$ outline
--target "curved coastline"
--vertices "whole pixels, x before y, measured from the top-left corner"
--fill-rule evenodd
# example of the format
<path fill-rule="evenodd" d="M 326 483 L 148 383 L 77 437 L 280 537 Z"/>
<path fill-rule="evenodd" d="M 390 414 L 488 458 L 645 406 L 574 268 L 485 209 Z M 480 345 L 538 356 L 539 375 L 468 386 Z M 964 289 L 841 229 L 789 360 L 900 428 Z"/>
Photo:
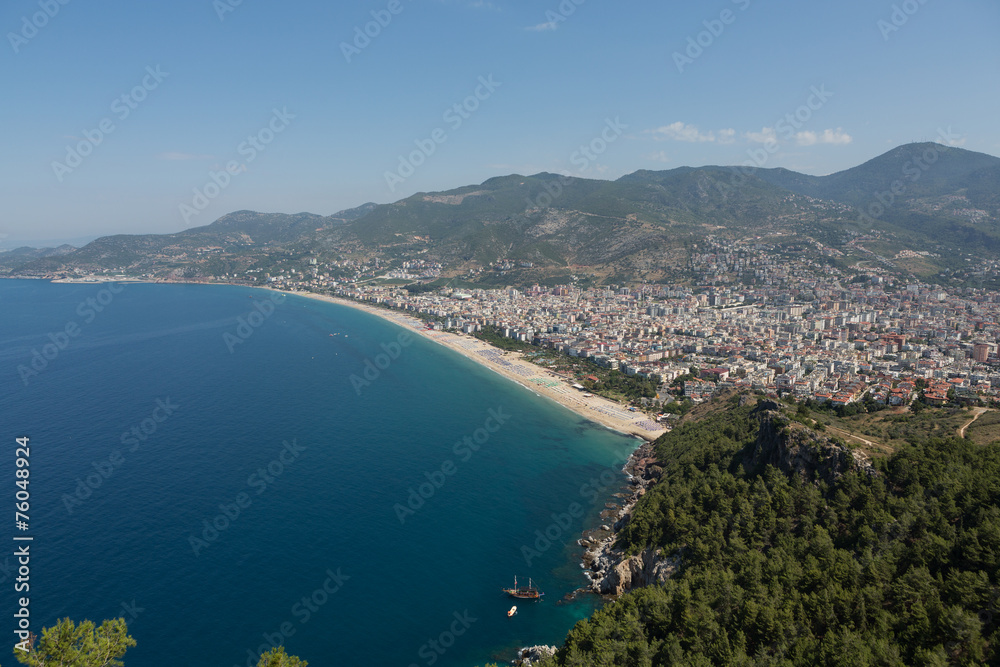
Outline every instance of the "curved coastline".
<path fill-rule="evenodd" d="M 655 480 L 650 478 L 649 469 L 655 461 L 652 443 L 667 430 L 653 431 L 641 427 L 635 418 L 621 410 L 617 403 L 596 395 L 585 401 L 559 377 L 559 391 L 549 385 L 524 382 L 524 373 L 531 370 L 537 379 L 548 380 L 556 376 L 543 369 L 521 359 L 521 354 L 513 352 L 506 353 L 472 336 L 425 330 L 423 321 L 401 312 L 379 308 L 352 300 L 306 292 L 286 292 L 281 293 L 296 295 L 358 309 L 419 334 L 452 350 L 526 389 L 536 396 L 548 398 L 578 415 L 613 431 L 638 438 L 642 441 L 628 456 L 621 470 L 628 477 L 618 488 L 600 514 L 600 525 L 584 527 L 575 543 L 580 548 L 579 563 L 585 583 L 567 596 L 567 602 L 578 595 L 594 594 L 607 600 L 616 598 L 625 590 L 640 583 L 639 577 L 621 577 L 619 570 L 630 560 L 612 550 L 614 541 L 638 501 Z M 518 650 L 512 663 L 526 667 L 553 653 L 566 637 L 555 637 L 556 646 L 523 647 Z M 499 354 L 507 364 L 495 363 Z M 607 412 L 597 412 L 596 407 L 602 408 Z M 622 418 L 614 418 L 615 413 L 621 414 Z M 513 371 L 519 365 L 522 372 Z"/>
<path fill-rule="evenodd" d="M 63 280 L 49 282 L 84 282 L 90 284 L 111 282 L 170 284 L 224 285 L 304 297 L 361 310 L 441 344 L 539 396 L 552 400 L 581 417 L 615 432 L 641 439 L 624 463 L 622 471 L 626 476 L 607 498 L 596 527 L 589 518 L 576 534 L 580 539 L 568 539 L 581 549 L 574 558 L 581 566 L 581 587 L 566 597 L 570 599 L 579 594 L 595 594 L 607 600 L 616 597 L 622 591 L 607 587 L 608 582 L 617 582 L 614 571 L 621 561 L 611 550 L 617 531 L 647 487 L 645 468 L 652 451 L 650 443 L 666 431 L 650 431 L 639 424 L 640 417 L 627 412 L 616 402 L 597 396 L 585 400 L 565 379 L 523 359 L 520 353 L 503 351 L 473 336 L 426 330 L 424 322 L 404 312 L 382 308 L 348 299 L 308 292 L 279 290 L 269 287 L 217 282 L 132 280 L 126 281 L 90 280 L 86 281 Z M 518 658 L 539 654 L 537 650 L 545 647 L 518 650 Z M 559 645 L 564 640 L 564 636 L 551 638 Z"/>
<path fill-rule="evenodd" d="M 423 328 L 423 322 L 404 313 L 382 309 L 352 300 L 309 292 L 281 291 L 285 294 L 300 296 L 360 310 L 413 331 L 491 370 L 537 395 L 550 399 L 586 419 L 623 434 L 636 436 L 650 443 L 664 433 L 665 429 L 655 430 L 649 429 L 640 424 L 640 420 L 623 410 L 619 404 L 597 395 L 584 399 L 562 379 L 558 378 L 558 388 L 541 382 L 555 382 L 556 375 L 522 359 L 519 353 L 502 351 L 472 336 L 439 331 L 429 331 Z"/>
<path fill-rule="evenodd" d="M 550 399 L 582 417 L 617 432 L 638 437 L 647 442 L 652 442 L 666 431 L 665 429 L 650 429 L 641 424 L 641 420 L 623 410 L 619 404 L 598 395 L 585 399 L 562 379 L 548 371 L 523 360 L 520 353 L 503 351 L 472 336 L 423 329 L 423 322 L 402 312 L 378 308 L 358 301 L 311 292 L 280 290 L 264 286 L 254 286 L 224 282 L 125 280 L 95 279 L 57 279 L 49 282 L 70 283 L 129 282 L 134 283 L 171 284 L 228 285 L 279 293 L 313 299 L 360 310 L 415 332 L 427 339 L 434 341 L 514 382 L 535 394 Z M 530 380 L 538 380 L 529 385 L 523 380 L 531 375 Z M 488 357 L 499 355 L 504 364 Z M 540 382 L 558 382 L 558 387 Z"/>

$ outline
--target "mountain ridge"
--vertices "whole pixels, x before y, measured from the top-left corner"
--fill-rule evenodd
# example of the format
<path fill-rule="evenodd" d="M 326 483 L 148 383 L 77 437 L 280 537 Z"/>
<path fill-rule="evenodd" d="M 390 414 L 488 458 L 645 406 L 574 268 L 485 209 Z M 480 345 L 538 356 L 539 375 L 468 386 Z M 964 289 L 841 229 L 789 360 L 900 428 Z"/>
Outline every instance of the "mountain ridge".
<path fill-rule="evenodd" d="M 903 270 L 939 271 L 965 256 L 992 257 L 1000 248 L 1000 157 L 927 142 L 902 145 L 852 168 L 824 176 L 812 176 L 781 168 L 717 166 L 683 167 L 660 171 L 638 170 L 614 180 L 589 179 L 543 172 L 527 176 L 511 174 L 445 191 L 421 192 L 388 204 L 368 203 L 327 216 L 304 212 L 293 214 L 234 211 L 207 225 L 161 235 L 118 235 L 99 238 L 75 251 L 45 256 L 0 256 L 0 268 L 20 275 L 112 271 L 160 277 L 209 277 L 271 267 L 278 258 L 314 258 L 324 262 L 350 258 L 391 266 L 419 257 L 444 266 L 445 275 L 456 276 L 506 262 L 530 268 L 523 277 L 530 280 L 558 274 L 574 267 L 585 267 L 601 279 L 674 280 L 682 278 L 685 257 L 707 237 L 746 238 L 748 234 L 785 243 L 829 247 L 844 255 L 852 238 L 874 233 L 873 252 L 887 257 L 905 250 L 925 257 L 918 263 L 903 264 Z"/>

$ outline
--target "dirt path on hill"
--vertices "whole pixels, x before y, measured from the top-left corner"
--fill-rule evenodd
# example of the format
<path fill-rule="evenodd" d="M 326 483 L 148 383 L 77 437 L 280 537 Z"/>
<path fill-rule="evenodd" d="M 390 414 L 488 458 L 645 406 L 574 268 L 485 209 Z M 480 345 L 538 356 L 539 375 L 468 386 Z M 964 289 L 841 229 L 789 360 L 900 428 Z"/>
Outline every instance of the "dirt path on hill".
<path fill-rule="evenodd" d="M 855 439 L 871 447 L 879 449 L 885 449 L 885 446 L 880 443 L 876 443 L 839 428 L 830 426 L 826 430 L 834 431 L 843 436 Z"/>
<path fill-rule="evenodd" d="M 826 431 L 833 431 L 837 435 L 855 440 L 864 444 L 869 448 L 868 452 L 857 450 L 869 460 L 872 456 L 877 456 L 887 454 L 891 454 L 895 449 L 886 443 L 870 440 L 845 430 L 832 426 L 828 426 Z"/>
<path fill-rule="evenodd" d="M 974 408 L 971 410 L 975 413 L 973 417 L 958 429 L 958 436 L 964 439 L 965 435 L 966 429 L 974 422 L 983 414 L 988 411 L 988 408 L 977 407 L 979 408 Z"/>

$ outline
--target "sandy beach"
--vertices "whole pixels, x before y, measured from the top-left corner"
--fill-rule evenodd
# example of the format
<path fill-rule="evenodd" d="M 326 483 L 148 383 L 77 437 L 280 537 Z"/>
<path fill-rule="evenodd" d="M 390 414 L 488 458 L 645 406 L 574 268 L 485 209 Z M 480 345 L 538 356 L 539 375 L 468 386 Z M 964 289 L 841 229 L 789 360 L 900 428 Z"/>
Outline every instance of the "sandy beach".
<path fill-rule="evenodd" d="M 275 290 L 267 286 L 261 289 L 325 301 L 361 310 L 401 326 L 449 348 L 471 360 L 515 382 L 538 396 L 543 396 L 554 401 L 587 419 L 619 432 L 652 441 L 664 433 L 665 429 L 642 413 L 633 413 L 621 405 L 597 395 L 586 397 L 563 378 L 545 369 L 522 359 L 519 352 L 505 352 L 469 335 L 427 330 L 424 322 L 405 313 L 377 307 L 348 299 L 306 292 Z M 81 279 L 62 279 L 51 282 L 126 282 L 99 277 L 89 277 Z M 134 279 L 127 282 L 155 282 Z M 187 283 L 191 281 L 165 281 L 171 283 Z M 221 282 L 197 284 L 234 284 Z"/>
<path fill-rule="evenodd" d="M 582 392 L 573 388 L 567 381 L 551 372 L 522 359 L 520 353 L 503 351 L 469 335 L 427 330 L 424 322 L 400 312 L 379 308 L 351 300 L 306 292 L 285 292 L 294 295 L 321 300 L 361 310 L 404 327 L 449 348 L 530 390 L 535 394 L 552 400 L 587 419 L 601 424 L 616 431 L 652 441 L 664 433 L 665 429 L 642 413 L 633 413 L 616 403 L 599 396 L 584 397 Z"/>

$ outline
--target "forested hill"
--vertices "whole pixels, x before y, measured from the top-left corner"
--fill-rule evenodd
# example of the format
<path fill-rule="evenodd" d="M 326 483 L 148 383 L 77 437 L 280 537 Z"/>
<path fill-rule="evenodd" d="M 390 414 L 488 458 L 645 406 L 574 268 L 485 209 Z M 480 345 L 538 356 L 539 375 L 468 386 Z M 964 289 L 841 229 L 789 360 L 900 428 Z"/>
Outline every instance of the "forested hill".
<path fill-rule="evenodd" d="M 998 665 L 1000 525 L 1000 445 L 979 446 L 959 438 L 916 440 L 870 466 L 843 455 L 848 448 L 811 428 L 815 421 L 781 410 L 777 404 L 743 405 L 735 397 L 726 408 L 663 436 L 656 444 L 663 471 L 661 479 L 640 501 L 618 544 L 633 553 L 647 547 L 661 548 L 663 556 L 680 554 L 682 569 L 663 584 L 634 590 L 577 624 L 549 665 L 844 665 Z"/>

